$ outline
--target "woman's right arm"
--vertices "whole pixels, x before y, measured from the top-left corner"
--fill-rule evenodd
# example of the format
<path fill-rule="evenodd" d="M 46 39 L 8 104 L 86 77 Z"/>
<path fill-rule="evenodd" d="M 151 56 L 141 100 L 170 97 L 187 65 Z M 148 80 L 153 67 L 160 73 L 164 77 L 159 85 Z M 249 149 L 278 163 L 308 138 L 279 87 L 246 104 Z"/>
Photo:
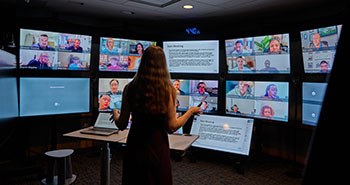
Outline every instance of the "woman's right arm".
<path fill-rule="evenodd" d="M 176 116 L 175 99 L 174 99 L 175 97 L 170 96 L 170 99 L 168 107 L 168 118 L 169 122 L 168 123 L 168 132 L 171 133 L 175 132 L 178 129 L 183 126 L 192 115 L 201 113 L 201 111 L 200 107 L 190 107 L 188 111 L 184 112 L 186 113 L 184 114 L 178 118 Z"/>

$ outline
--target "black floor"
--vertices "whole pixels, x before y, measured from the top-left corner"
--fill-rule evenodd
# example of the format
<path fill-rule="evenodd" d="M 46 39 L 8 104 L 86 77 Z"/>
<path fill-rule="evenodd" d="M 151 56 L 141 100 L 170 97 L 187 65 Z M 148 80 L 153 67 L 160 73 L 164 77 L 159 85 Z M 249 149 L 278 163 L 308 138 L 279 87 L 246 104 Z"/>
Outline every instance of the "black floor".
<path fill-rule="evenodd" d="M 220 152 L 216 152 L 197 149 L 181 158 L 174 152 L 172 165 L 173 169 L 173 179 L 174 185 L 233 185 L 300 185 L 303 179 L 296 177 L 291 177 L 288 173 L 296 171 L 297 167 L 293 162 L 266 156 L 244 158 L 242 159 L 232 154 L 224 154 Z M 39 185 L 41 180 L 45 177 L 48 164 L 44 156 L 40 156 L 31 157 L 25 162 L 17 164 L 13 162 L 7 166 L 2 163 L 1 167 L 0 184 L 9 185 L 15 184 L 22 185 Z M 72 173 L 77 175 L 76 185 L 91 185 L 100 184 L 100 149 L 97 147 L 88 149 L 76 149 L 72 155 Z M 117 185 L 121 184 L 122 166 L 122 156 L 123 148 L 120 146 L 111 146 L 111 185 Z"/>

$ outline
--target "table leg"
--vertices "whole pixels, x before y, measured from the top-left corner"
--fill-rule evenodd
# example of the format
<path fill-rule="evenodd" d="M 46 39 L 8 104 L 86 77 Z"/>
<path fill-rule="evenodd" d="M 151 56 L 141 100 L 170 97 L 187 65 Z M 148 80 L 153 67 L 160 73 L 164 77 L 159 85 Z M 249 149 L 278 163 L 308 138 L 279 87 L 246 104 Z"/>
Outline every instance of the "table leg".
<path fill-rule="evenodd" d="M 101 185 L 110 185 L 110 164 L 111 156 L 110 152 L 109 143 L 107 142 L 106 141 L 103 145 L 102 149 L 101 162 Z"/>

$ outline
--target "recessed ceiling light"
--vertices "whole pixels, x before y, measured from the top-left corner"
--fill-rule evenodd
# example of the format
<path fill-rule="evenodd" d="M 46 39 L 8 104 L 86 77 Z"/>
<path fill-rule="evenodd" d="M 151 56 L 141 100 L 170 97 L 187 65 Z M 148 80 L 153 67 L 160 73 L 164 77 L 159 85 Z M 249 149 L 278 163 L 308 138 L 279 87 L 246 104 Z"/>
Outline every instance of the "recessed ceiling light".
<path fill-rule="evenodd" d="M 186 9 L 192 9 L 194 7 L 191 5 L 184 5 L 183 8 Z"/>

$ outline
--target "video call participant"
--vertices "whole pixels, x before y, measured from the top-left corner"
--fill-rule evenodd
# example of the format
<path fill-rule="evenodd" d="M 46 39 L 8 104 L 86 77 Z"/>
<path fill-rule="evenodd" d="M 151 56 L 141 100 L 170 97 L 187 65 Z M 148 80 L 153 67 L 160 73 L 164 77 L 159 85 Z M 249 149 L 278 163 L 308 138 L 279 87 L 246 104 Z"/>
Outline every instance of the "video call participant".
<path fill-rule="evenodd" d="M 234 113 L 241 113 L 239 110 L 238 106 L 236 105 L 238 104 L 234 104 L 231 108 L 231 109 L 233 112 Z"/>
<path fill-rule="evenodd" d="M 264 105 L 263 107 L 262 105 L 260 112 L 260 116 L 261 116 L 265 117 L 270 118 L 274 116 L 274 111 L 272 107 L 268 105 Z"/>
<path fill-rule="evenodd" d="M 180 80 L 179 79 L 175 79 L 174 81 L 173 79 L 173 85 L 176 90 L 176 93 L 179 95 L 185 95 L 186 94 L 182 89 L 181 91 L 180 84 Z"/>
<path fill-rule="evenodd" d="M 274 37 L 270 40 L 269 47 L 269 52 L 272 53 L 280 53 L 282 52 L 281 47 L 281 43 L 278 37 Z"/>
<path fill-rule="evenodd" d="M 277 96 L 278 89 L 276 85 L 274 84 L 270 84 L 268 85 L 267 85 L 264 96 L 263 97 L 267 99 L 274 100 L 280 99 L 279 98 L 278 94 Z"/>
<path fill-rule="evenodd" d="M 68 67 L 69 70 L 78 70 L 82 68 L 83 68 L 83 66 L 82 62 L 81 62 L 79 57 L 77 56 L 72 56 L 71 58 L 70 56 L 70 61 Z"/>
<path fill-rule="evenodd" d="M 271 63 L 270 60 L 266 59 L 264 63 L 265 67 L 260 70 L 260 72 L 265 72 L 278 73 L 279 71 L 277 68 L 273 67 L 270 66 Z"/>
<path fill-rule="evenodd" d="M 158 46 L 149 46 L 144 53 L 140 65 L 136 74 L 132 81 L 126 85 L 123 91 L 123 100 L 121 110 L 113 110 L 113 118 L 119 129 L 124 130 L 128 124 L 130 115 L 132 112 L 132 123 L 128 135 L 126 149 L 123 162 L 122 185 L 149 184 L 173 185 L 168 133 L 172 133 L 182 127 L 192 115 L 201 113 L 200 107 L 192 107 L 180 117 L 176 119 L 176 110 L 175 106 L 176 96 L 176 91 L 171 82 L 170 74 L 167 68 L 166 60 L 164 52 L 162 48 Z"/>
<path fill-rule="evenodd" d="M 320 72 L 323 73 L 328 73 L 329 72 L 328 69 L 329 71 L 329 66 L 327 61 L 323 60 L 320 62 Z"/>
<path fill-rule="evenodd" d="M 110 95 L 111 99 L 110 105 L 109 105 L 111 109 L 119 109 L 121 108 L 122 98 L 122 92 L 123 91 L 119 90 L 119 81 L 116 79 L 111 79 L 109 82 L 109 84 L 110 90 L 105 93 L 109 95 Z"/>
<path fill-rule="evenodd" d="M 118 71 L 118 70 L 122 70 L 122 66 L 120 66 L 119 59 L 119 57 L 111 57 L 109 60 L 109 62 L 107 66 L 107 70 Z"/>
<path fill-rule="evenodd" d="M 138 43 L 137 42 L 136 47 L 137 54 L 142 55 L 144 52 L 144 47 L 142 43 Z"/>
<path fill-rule="evenodd" d="M 321 48 L 325 47 L 321 41 L 321 37 L 319 33 L 315 33 L 314 35 L 313 33 L 313 40 L 311 44 L 310 43 L 310 48 L 319 49 L 323 49 Z"/>
<path fill-rule="evenodd" d="M 40 54 L 40 55 L 38 59 L 36 59 L 36 57 L 28 62 L 27 66 L 30 67 L 36 67 L 38 69 L 52 69 L 51 66 L 50 59 L 49 61 L 49 56 L 47 52 L 43 52 L 41 53 Z"/>
<path fill-rule="evenodd" d="M 136 48 L 137 55 L 138 53 L 141 57 L 142 56 L 144 51 L 144 48 L 143 44 L 139 43 L 137 43 Z M 141 58 L 137 58 L 134 63 L 134 69 L 138 69 L 139 66 L 141 61 Z"/>
<path fill-rule="evenodd" d="M 233 72 L 251 72 L 253 71 L 249 68 L 243 65 L 245 65 L 245 58 L 242 56 L 240 56 L 236 58 L 237 66 L 232 69 Z"/>
<path fill-rule="evenodd" d="M 253 83 L 254 82 L 244 81 L 239 81 L 237 85 L 235 85 L 235 87 L 226 94 L 229 95 L 234 95 L 245 98 L 252 97 L 253 97 L 252 91 Z"/>
<path fill-rule="evenodd" d="M 31 49 L 35 49 L 44 50 L 54 51 L 55 49 L 52 47 L 48 45 L 48 40 L 49 38 L 47 34 L 41 34 L 39 38 L 39 42 L 31 46 Z"/>
<path fill-rule="evenodd" d="M 199 82 L 197 85 L 197 89 L 194 93 L 194 96 L 210 96 L 208 92 L 206 92 L 206 86 L 205 82 Z"/>
<path fill-rule="evenodd" d="M 111 111 L 112 109 L 110 107 L 111 98 L 109 94 L 100 94 L 99 97 L 99 101 L 98 99 L 99 105 L 99 111 Z"/>
<path fill-rule="evenodd" d="M 114 55 L 118 53 L 118 49 L 116 48 L 115 47 L 115 42 L 113 38 L 108 38 L 105 43 L 105 46 L 102 52 L 102 53 L 110 55 Z"/>
<path fill-rule="evenodd" d="M 241 54 L 245 54 L 250 53 L 250 51 L 246 49 L 242 40 L 237 40 L 234 45 L 234 48 L 232 54 L 234 55 Z"/>
<path fill-rule="evenodd" d="M 83 52 L 83 48 L 80 46 L 81 42 L 80 39 L 74 39 L 74 42 L 72 46 L 70 46 L 67 48 L 66 49 L 71 51 L 74 52 Z"/>

